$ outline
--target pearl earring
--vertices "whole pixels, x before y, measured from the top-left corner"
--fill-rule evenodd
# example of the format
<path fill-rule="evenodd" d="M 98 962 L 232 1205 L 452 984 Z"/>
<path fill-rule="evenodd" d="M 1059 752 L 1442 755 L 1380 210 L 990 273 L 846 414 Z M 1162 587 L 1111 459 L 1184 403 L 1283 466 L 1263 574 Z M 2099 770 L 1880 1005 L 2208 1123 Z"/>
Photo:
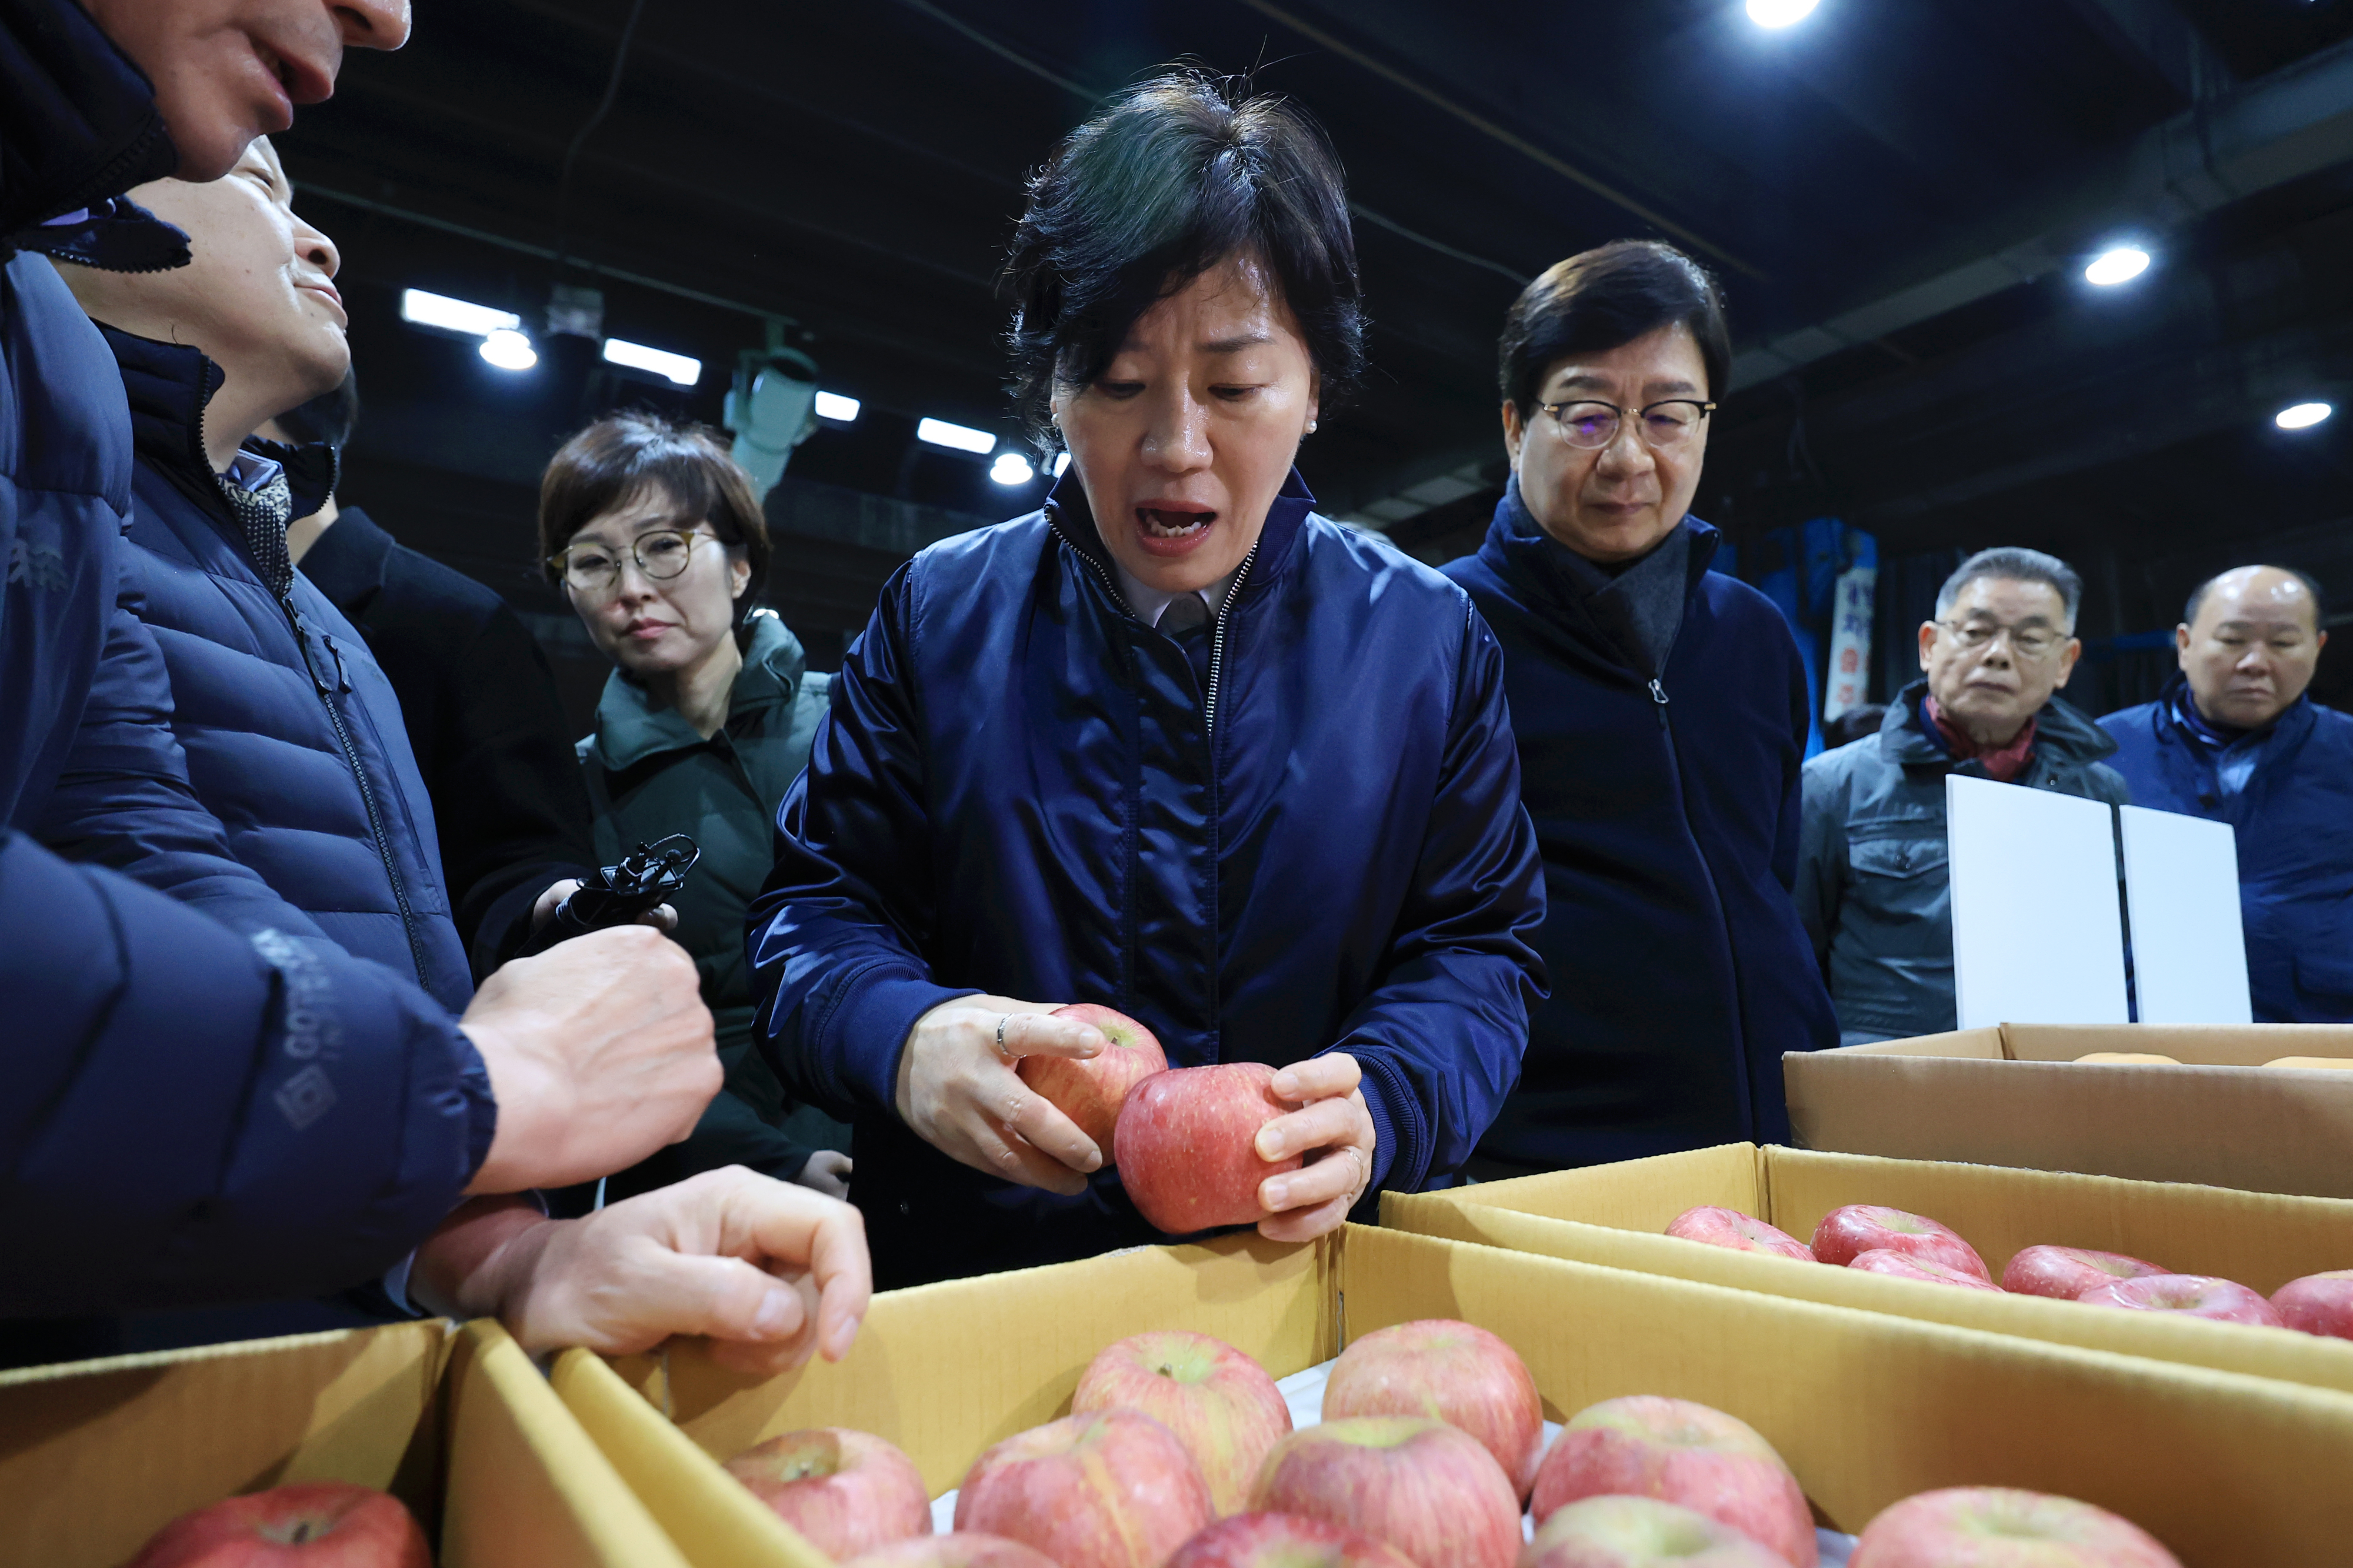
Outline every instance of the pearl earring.
<path fill-rule="evenodd" d="M 1311 419 L 1305 426 L 1305 432 L 1310 435 L 1314 434 L 1318 426 L 1316 420 Z"/>

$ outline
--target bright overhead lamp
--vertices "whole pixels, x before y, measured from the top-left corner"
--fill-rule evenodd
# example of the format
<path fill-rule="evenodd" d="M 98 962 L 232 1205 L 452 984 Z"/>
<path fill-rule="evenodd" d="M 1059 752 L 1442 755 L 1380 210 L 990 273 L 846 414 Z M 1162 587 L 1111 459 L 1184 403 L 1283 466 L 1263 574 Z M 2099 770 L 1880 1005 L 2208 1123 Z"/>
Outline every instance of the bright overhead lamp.
<path fill-rule="evenodd" d="M 1056 478 L 1062 476 L 1071 464 L 1071 455 L 1067 449 L 1058 452 L 1053 461 L 1051 471 Z"/>
<path fill-rule="evenodd" d="M 1778 29 L 1793 26 L 1811 14 L 1817 7 L 1820 0 L 1746 0 L 1746 11 L 1752 21 L 1762 27 Z"/>
<path fill-rule="evenodd" d="M 1008 451 L 998 455 L 991 465 L 988 475 L 994 482 L 1007 486 L 1027 485 L 1035 479 L 1035 468 L 1029 459 L 1020 453 Z"/>
<path fill-rule="evenodd" d="M 2334 409 L 2327 402 L 2309 401 L 2290 405 L 2279 411 L 2274 417 L 2275 424 L 2284 430 L 2300 430 L 2321 424 L 2332 416 Z"/>
<path fill-rule="evenodd" d="M 2151 265 L 2151 258 L 2145 249 L 2127 246 L 2108 249 L 2094 258 L 2086 268 L 2084 275 L 2086 281 L 2096 286 L 2111 287 L 2122 284 L 2140 276 Z"/>
<path fill-rule="evenodd" d="M 820 390 L 815 394 L 814 410 L 818 418 L 845 424 L 854 422 L 859 416 L 861 407 L 860 401 L 853 397 Z"/>
<path fill-rule="evenodd" d="M 500 369 L 512 372 L 526 371 L 533 367 L 539 359 L 529 336 L 513 328 L 498 328 L 484 336 L 478 352 L 486 362 Z"/>
<path fill-rule="evenodd" d="M 408 289 L 402 292 L 401 311 L 403 320 L 415 324 L 463 334 L 484 337 L 496 331 L 519 329 L 521 320 L 517 314 L 419 289 Z"/>
<path fill-rule="evenodd" d="M 602 358 L 609 363 L 658 374 L 681 386 L 691 387 L 699 384 L 702 370 L 702 362 L 695 358 L 609 337 L 603 342 Z"/>
<path fill-rule="evenodd" d="M 926 443 L 977 455 L 986 455 L 996 447 L 997 438 L 993 434 L 926 416 L 919 421 L 916 433 L 918 439 Z"/>

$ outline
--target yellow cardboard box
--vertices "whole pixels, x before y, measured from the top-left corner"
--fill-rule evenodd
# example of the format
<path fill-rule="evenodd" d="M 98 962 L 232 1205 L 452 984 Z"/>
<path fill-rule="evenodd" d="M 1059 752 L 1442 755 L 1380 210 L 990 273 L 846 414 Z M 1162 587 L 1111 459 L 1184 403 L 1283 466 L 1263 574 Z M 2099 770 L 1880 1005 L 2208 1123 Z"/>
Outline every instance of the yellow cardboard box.
<path fill-rule="evenodd" d="M 342 1479 L 385 1489 L 403 1499 L 436 1540 L 440 1568 L 687 1568 L 683 1560 L 512 1341 L 495 1323 L 475 1323 L 454 1334 L 438 1321 L 132 1356 L 0 1374 L 0 1562 L 49 1568 L 117 1568 L 172 1518 L 229 1496 L 299 1480 Z"/>
<path fill-rule="evenodd" d="M 2353 1070 L 2269 1068 L 2260 1064 L 2288 1056 L 2353 1058 L 2353 1026 L 2004 1026 L 1784 1056 L 1784 1077 L 1795 1142 L 1809 1149 L 1927 1161 L 1953 1161 L 2353 1199 Z M 2156 1053 L 2175 1058 L 2182 1066 L 2076 1064 L 2080 1056 L 2102 1051 Z"/>
<path fill-rule="evenodd" d="M 1219 1335 L 1282 1376 L 1331 1358 L 1351 1336 L 1414 1318 L 1461 1318 L 1495 1331 L 1525 1356 L 1554 1419 L 1617 1394 L 1656 1394 L 1695 1399 L 1739 1415 L 1779 1447 L 1826 1523 L 1854 1532 L 1885 1504 L 1922 1489 L 1965 1483 L 2022 1486 L 2088 1499 L 2138 1521 L 2194 1568 L 2307 1568 L 2345 1560 L 2353 1530 L 2353 1395 L 1390 1231 L 1353 1226 L 1311 1247 L 1278 1248 L 1248 1235 L 880 1295 L 849 1358 L 765 1382 L 727 1373 L 692 1344 L 611 1364 L 578 1351 L 558 1359 L 554 1386 L 697 1568 L 821 1568 L 826 1561 L 753 1503 L 715 1462 L 772 1434 L 824 1424 L 861 1427 L 909 1451 L 935 1493 L 953 1486 L 989 1444 L 1065 1412 L 1082 1371 L 1104 1343 L 1151 1328 L 1185 1327 Z"/>
<path fill-rule="evenodd" d="M 2128 1253 L 2183 1272 L 2220 1275 L 2269 1294 L 2292 1278 L 2353 1265 L 2353 1201 L 2257 1194 L 2220 1188 L 1968 1165 L 1818 1153 L 1744 1143 L 1425 1194 L 1383 1195 L 1384 1224 L 1427 1235 L 2069 1344 L 2353 1392 L 2353 1342 L 1950 1287 L 1722 1248 L 1662 1234 L 1683 1210 L 1706 1204 L 1743 1210 L 1807 1241 L 1830 1210 L 1852 1203 L 1884 1204 L 1942 1220 L 1975 1246 L 1997 1279 L 2017 1250 L 2046 1242 Z"/>

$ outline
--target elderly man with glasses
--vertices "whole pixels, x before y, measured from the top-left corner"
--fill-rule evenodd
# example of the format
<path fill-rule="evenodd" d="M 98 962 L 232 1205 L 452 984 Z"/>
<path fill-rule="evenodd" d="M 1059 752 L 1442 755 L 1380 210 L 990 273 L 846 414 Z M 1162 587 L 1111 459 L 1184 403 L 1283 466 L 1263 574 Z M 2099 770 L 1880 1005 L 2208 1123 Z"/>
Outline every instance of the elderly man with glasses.
<path fill-rule="evenodd" d="M 2102 761 L 2117 750 L 2108 734 L 2053 694 L 2067 682 L 2082 647 L 2073 634 L 2082 580 L 2064 562 L 2031 549 L 1998 548 L 1979 552 L 1962 563 L 1938 592 L 1935 616 L 1919 629 L 1919 658 L 1926 676 L 1896 695 L 1876 736 L 1822 754 L 1805 764 L 1798 904 L 1836 1005 L 1842 1044 L 1926 1035 L 1957 1027 L 1944 779 L 1955 772 L 2121 805 L 2130 799 L 2125 779 Z"/>

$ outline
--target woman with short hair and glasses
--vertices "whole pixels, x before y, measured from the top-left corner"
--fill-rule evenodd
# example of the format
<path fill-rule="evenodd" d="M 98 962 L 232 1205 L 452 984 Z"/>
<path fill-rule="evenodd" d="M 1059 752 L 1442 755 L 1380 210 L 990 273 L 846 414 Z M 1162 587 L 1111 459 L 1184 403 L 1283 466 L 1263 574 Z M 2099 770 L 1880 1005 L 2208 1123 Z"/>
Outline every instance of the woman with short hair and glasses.
<path fill-rule="evenodd" d="M 1799 775 L 1810 724 L 1804 666 L 1787 624 L 1764 595 L 1710 567 L 1720 535 L 1688 514 L 1731 358 L 1723 305 L 1715 282 L 1690 258 L 1660 243 L 1618 242 L 1558 263 L 1530 283 L 1508 313 L 1500 345 L 1501 421 L 1513 476 L 1480 551 L 1445 569 L 1472 597 L 1503 645 L 1525 798 L 1543 848 L 1549 914 L 1538 939 L 1554 990 L 1532 1016 L 1521 1084 L 1482 1143 L 1475 1172 L 1500 1176 L 1788 1135 L 1780 1056 L 1836 1043 L 1831 1005 L 1789 897 L 1799 843 Z"/>
<path fill-rule="evenodd" d="M 811 736 L 827 706 L 828 676 L 806 671 L 802 645 L 772 611 L 753 607 L 769 562 L 770 543 L 752 483 L 712 432 L 639 411 L 608 416 L 573 437 L 553 458 L 543 478 L 538 521 L 544 570 L 615 667 L 597 705 L 595 731 L 578 744 L 591 802 L 598 865 L 611 865 L 638 844 L 686 833 L 702 853 L 671 905 L 678 916 L 674 937 L 696 958 L 726 1080 L 691 1137 L 604 1184 L 607 1202 L 731 1163 L 840 1196 L 847 1189 L 846 1129 L 811 1108 L 795 1106 L 753 1041 L 753 1005 L 743 945 L 746 909 L 772 865 L 775 811 L 807 760 Z"/>

